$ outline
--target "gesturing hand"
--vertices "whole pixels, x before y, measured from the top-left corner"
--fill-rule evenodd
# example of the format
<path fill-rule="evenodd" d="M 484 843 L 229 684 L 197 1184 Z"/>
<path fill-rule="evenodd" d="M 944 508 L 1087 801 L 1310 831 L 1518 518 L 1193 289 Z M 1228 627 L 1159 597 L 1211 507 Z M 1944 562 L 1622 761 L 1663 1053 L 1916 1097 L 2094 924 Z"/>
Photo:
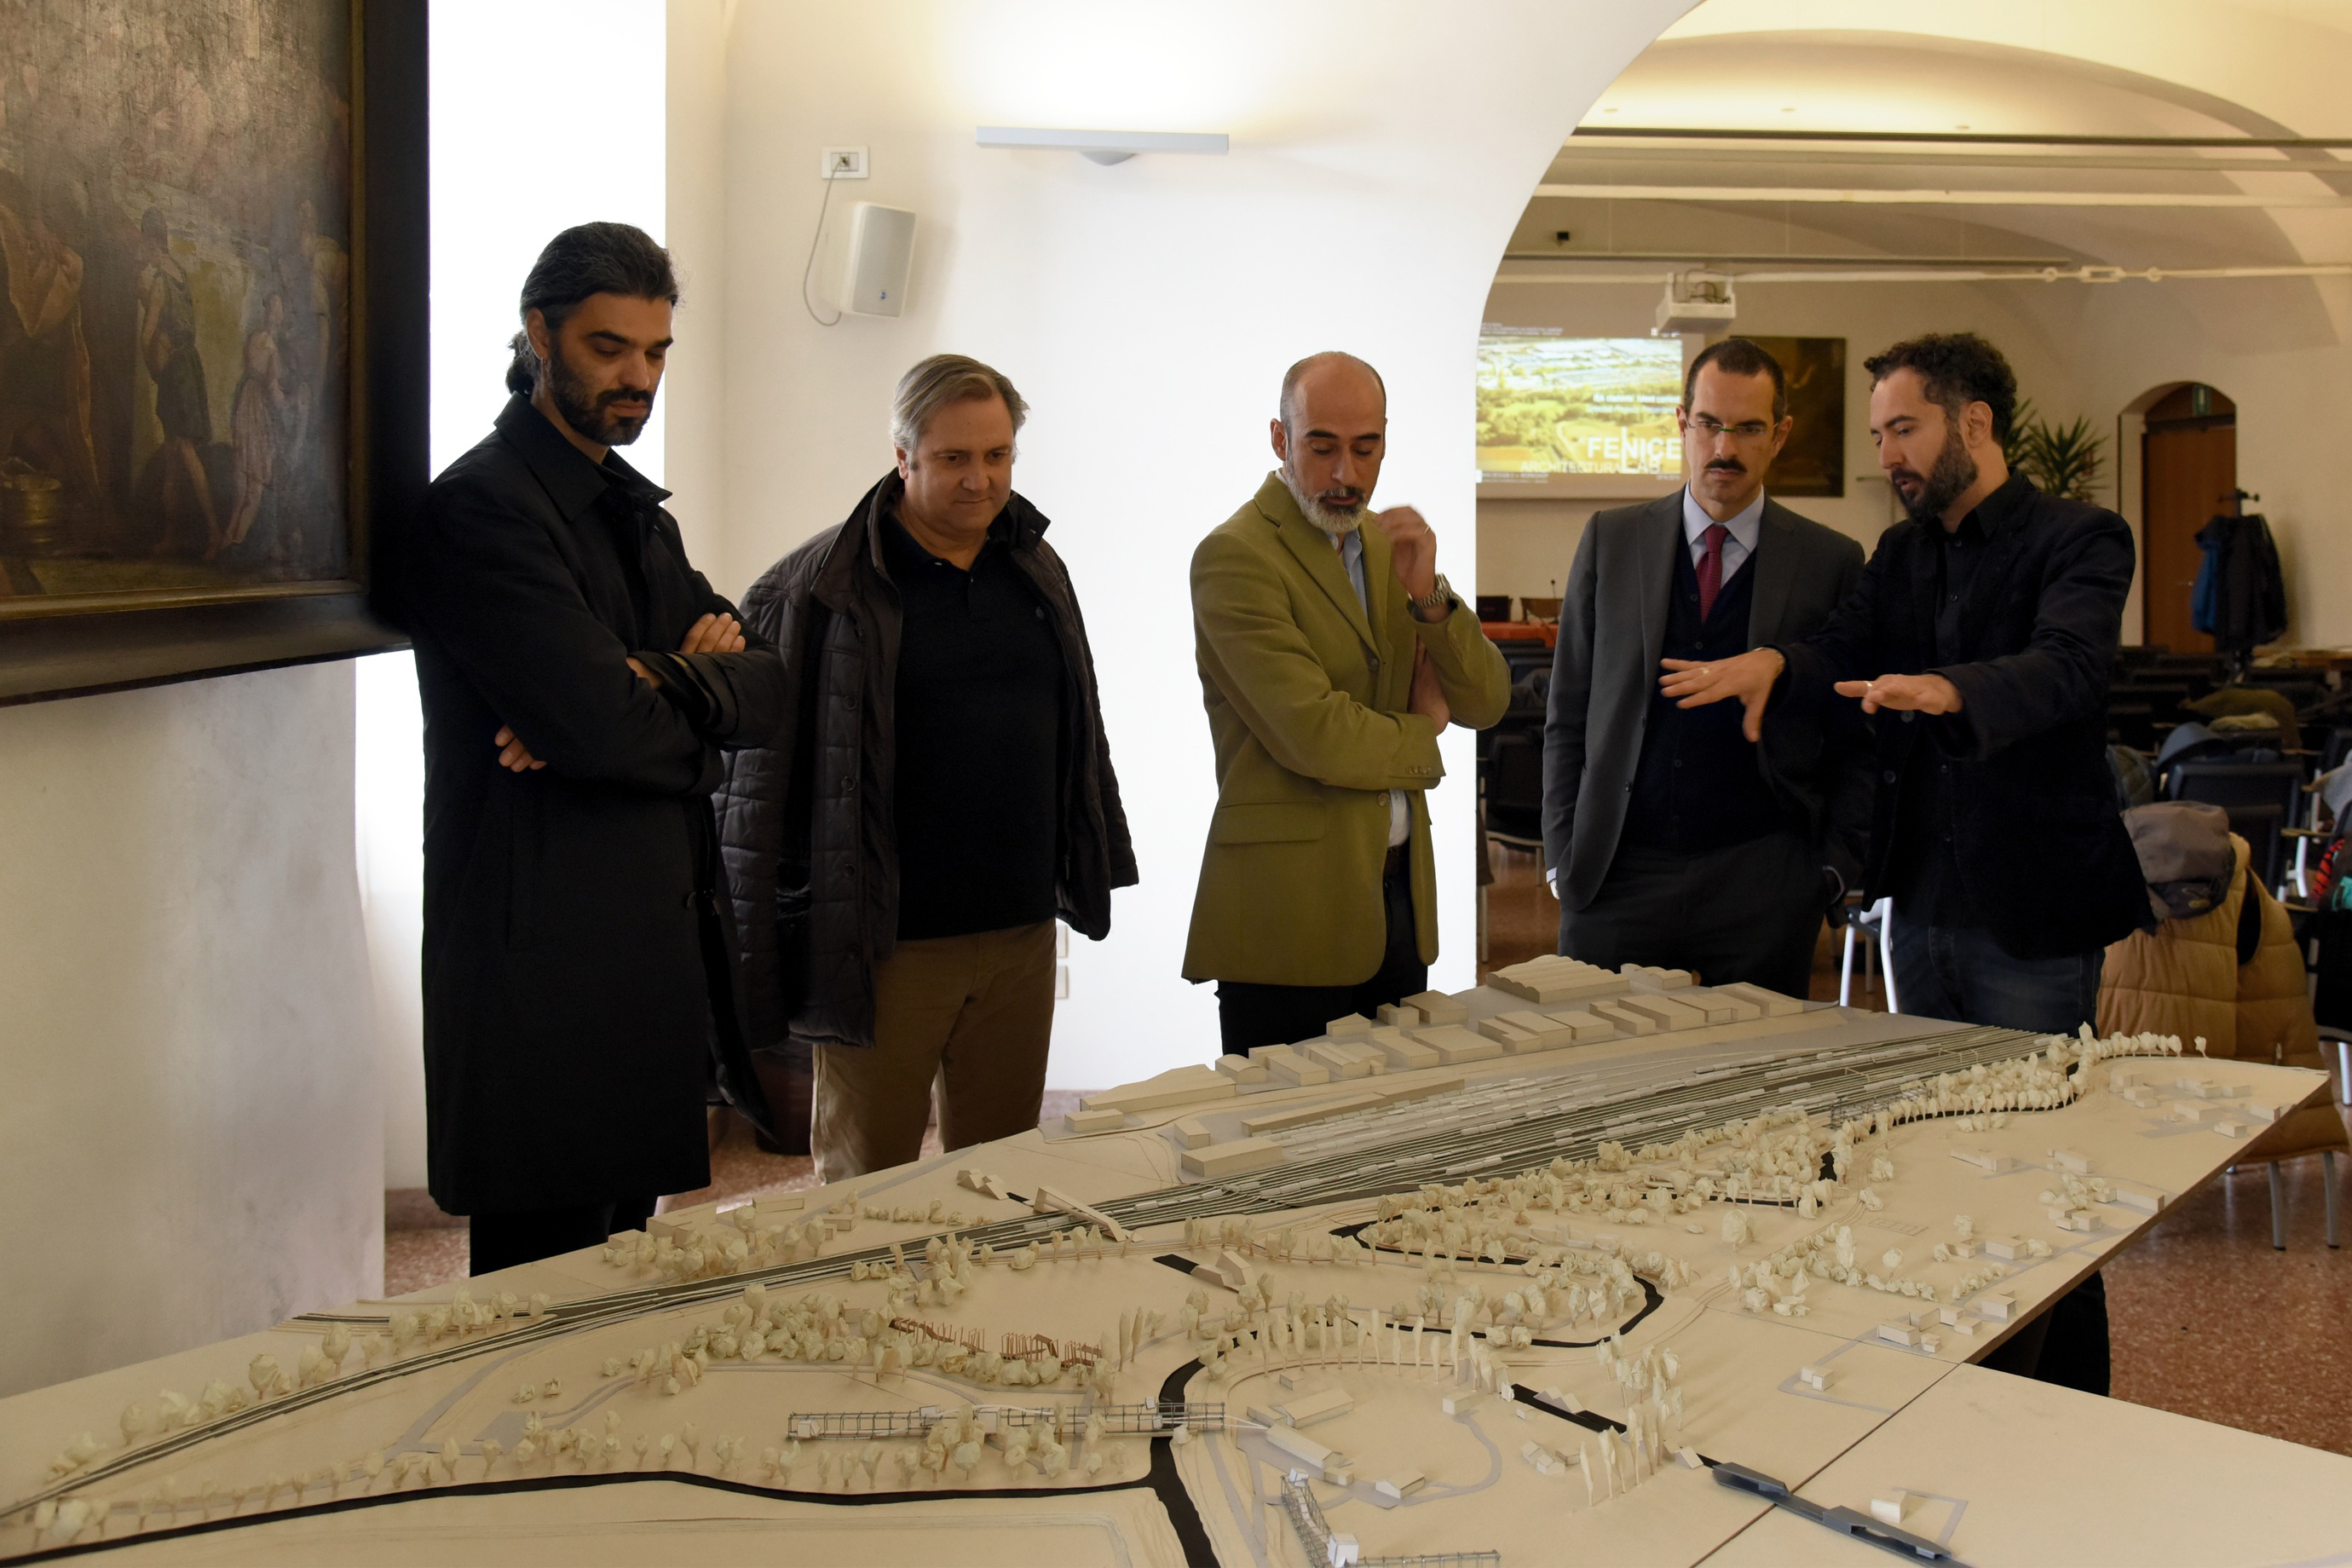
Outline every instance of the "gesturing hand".
<path fill-rule="evenodd" d="M 546 763 L 535 758 L 511 727 L 502 725 L 494 737 L 493 743 L 500 748 L 498 760 L 499 764 L 516 773 L 545 768 Z"/>
<path fill-rule="evenodd" d="M 1786 660 L 1775 650 L 1768 647 L 1750 650 L 1730 658 L 1709 663 L 1667 658 L 1660 662 L 1669 673 L 1660 678 L 1660 690 L 1685 710 L 1706 705 L 1738 697 L 1744 704 L 1742 732 L 1752 742 L 1759 741 L 1764 709 Z"/>
<path fill-rule="evenodd" d="M 742 652 L 747 645 L 737 621 L 731 615 L 704 614 L 688 631 L 677 650 L 681 654 Z"/>
<path fill-rule="evenodd" d="M 1416 642 L 1413 671 L 1408 710 L 1430 718 L 1433 721 L 1434 732 L 1442 734 L 1450 722 L 1450 707 L 1444 696 L 1433 665 L 1430 661 L 1425 646 Z"/>
<path fill-rule="evenodd" d="M 1392 571 L 1412 599 L 1426 598 L 1434 589 L 1436 547 L 1433 533 L 1422 515 L 1412 508 L 1401 506 L 1375 513 L 1371 520 L 1385 537 L 1391 548 Z"/>
<path fill-rule="evenodd" d="M 1864 712 L 1873 714 L 1884 709 L 1940 714 L 1960 711 L 1963 705 L 1959 691 L 1947 678 L 1937 674 L 1913 675 L 1883 675 L 1873 681 L 1848 681 L 1836 683 L 1834 689 L 1842 696 L 1861 699 Z"/>

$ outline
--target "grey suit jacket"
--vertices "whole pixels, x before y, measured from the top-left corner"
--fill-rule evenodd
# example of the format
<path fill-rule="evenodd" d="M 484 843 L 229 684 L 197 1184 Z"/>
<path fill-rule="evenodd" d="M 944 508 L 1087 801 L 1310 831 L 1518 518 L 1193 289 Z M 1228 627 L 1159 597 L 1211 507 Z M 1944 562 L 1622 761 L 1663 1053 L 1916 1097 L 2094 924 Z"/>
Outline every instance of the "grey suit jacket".
<path fill-rule="evenodd" d="M 1680 491 L 1657 500 L 1597 513 L 1589 522 L 1574 560 L 1561 608 L 1545 734 L 1543 827 L 1546 858 L 1564 909 L 1583 910 L 1596 894 L 1615 856 L 1660 666 L 1677 550 L 1686 550 Z M 1850 885 L 1858 879 L 1867 846 L 1872 800 L 1870 736 L 1858 713 L 1841 705 L 1811 722 L 1768 725 L 1757 761 L 1769 786 Z M 1756 572 L 1747 647 L 1790 642 L 1817 631 L 1861 576 L 1864 552 L 1853 540 L 1767 499 L 1755 551 L 1741 570 Z"/>

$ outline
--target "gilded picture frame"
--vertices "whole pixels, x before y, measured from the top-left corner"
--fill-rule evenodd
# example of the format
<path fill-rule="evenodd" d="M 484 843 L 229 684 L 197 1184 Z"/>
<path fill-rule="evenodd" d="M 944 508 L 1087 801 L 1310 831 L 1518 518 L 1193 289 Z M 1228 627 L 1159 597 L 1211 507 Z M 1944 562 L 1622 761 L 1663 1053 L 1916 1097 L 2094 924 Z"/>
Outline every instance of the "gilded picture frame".
<path fill-rule="evenodd" d="M 428 246 L 425 6 L 415 0 L 0 0 L 0 30 L 13 40 L 0 79 L 0 703 L 46 700 L 349 656 L 400 645 L 366 614 L 372 518 L 415 504 L 426 479 Z"/>

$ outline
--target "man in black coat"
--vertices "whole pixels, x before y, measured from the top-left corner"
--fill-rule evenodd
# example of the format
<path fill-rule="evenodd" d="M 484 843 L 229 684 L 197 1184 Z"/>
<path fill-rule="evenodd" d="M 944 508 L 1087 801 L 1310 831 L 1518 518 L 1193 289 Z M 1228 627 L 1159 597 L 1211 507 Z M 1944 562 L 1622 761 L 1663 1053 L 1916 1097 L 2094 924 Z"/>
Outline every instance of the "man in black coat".
<path fill-rule="evenodd" d="M 2104 949 L 2134 930 L 2147 904 L 2140 869 L 2121 817 L 2105 752 L 2107 682 L 2136 558 L 2128 525 L 2111 510 L 2042 494 L 2002 457 L 2016 404 L 2015 377 L 1997 348 L 1970 333 L 1911 339 L 1871 359 L 1871 427 L 1882 464 L 1910 515 L 1885 532 L 1854 591 L 1813 637 L 1710 663 L 1668 659 L 1660 689 L 1686 707 L 1740 698 L 1750 740 L 1770 722 L 1851 698 L 1876 718 L 1879 778 L 1872 852 L 1864 880 L 1871 897 L 1892 895 L 1895 996 L 1905 1013 L 2055 1034 L 2094 1023 Z M 2104 1393 L 2107 1383 L 2105 1300 L 2096 1275 L 2047 1314 L 2040 1375 Z M 2017 1337 L 2011 1369 L 2030 1372 L 2031 1331 Z"/>
<path fill-rule="evenodd" d="M 1678 416 L 1687 484 L 1672 497 L 1595 514 L 1580 541 L 1561 610 L 1545 734 L 1543 819 L 1546 858 L 1560 904 L 1559 952 L 1612 969 L 1627 963 L 1697 971 L 1709 984 L 1748 982 L 1802 999 L 1807 994 L 1824 910 L 1861 876 L 1872 798 L 1868 731 L 1851 712 L 1774 724 L 1759 748 L 1745 742 L 1733 710 L 1683 710 L 1659 692 L 1654 676 L 1662 657 L 1703 660 L 1800 638 L 1819 628 L 1860 577 L 1863 554 L 1855 542 L 1767 498 L 1765 476 L 1791 431 L 1783 368 L 1759 345 L 1734 336 L 1709 346 L 1692 361 Z"/>
<path fill-rule="evenodd" d="M 785 696 L 780 656 L 740 634 L 733 610 L 688 563 L 662 491 L 609 449 L 634 440 L 652 411 L 677 291 L 666 251 L 627 225 L 591 224 L 558 235 L 526 280 L 509 403 L 491 435 L 438 477 L 419 516 L 391 542 L 381 605 L 413 636 L 425 726 L 425 895 L 423 965 L 430 1189 L 444 1210 L 469 1215 L 475 1274 L 585 1246 L 644 1223 L 659 1195 L 708 1184 L 706 1104 L 713 1082 L 758 1121 L 767 1116 L 745 1055 L 731 990 L 730 927 L 710 799 L 724 749 L 764 742 L 782 721 Z"/>

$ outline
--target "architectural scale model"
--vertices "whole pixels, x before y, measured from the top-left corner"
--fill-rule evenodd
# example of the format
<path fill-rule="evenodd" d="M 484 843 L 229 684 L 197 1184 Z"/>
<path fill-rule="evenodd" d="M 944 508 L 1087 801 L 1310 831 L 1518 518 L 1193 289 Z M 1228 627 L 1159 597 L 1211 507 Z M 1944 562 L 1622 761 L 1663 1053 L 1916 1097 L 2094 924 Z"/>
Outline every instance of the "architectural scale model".
<path fill-rule="evenodd" d="M 260 1336 L 26 1394 L 0 1405 L 0 1554 L 96 1551 L 160 1561 L 227 1530 L 239 1563 L 397 1561 L 478 1531 L 502 1562 L 643 1560 L 647 1528 L 692 1531 L 698 1555 L 775 1557 L 773 1530 L 791 1529 L 805 1560 L 923 1558 L 953 1528 L 959 1561 L 1265 1564 L 1695 1563 L 1772 1511 L 1771 1502 L 1709 1478 L 1719 1460 L 1801 1486 L 1964 1363 L 1979 1358 L 2325 1081 L 2297 1069 L 2205 1062 L 2175 1038 L 2058 1038 L 1809 1005 L 1754 989 L 1543 958 L 1458 997 L 1429 994 L 1307 1039 L 1097 1094 L 1065 1125 L 784 1199 L 667 1214 L 604 1247 L 413 1298 L 311 1313 Z M 1830 1504 L 1935 1542 L 1936 1475 L 1892 1474 Z M 2051 1473 L 2050 1496 L 2080 1489 L 2084 1475 Z"/>

